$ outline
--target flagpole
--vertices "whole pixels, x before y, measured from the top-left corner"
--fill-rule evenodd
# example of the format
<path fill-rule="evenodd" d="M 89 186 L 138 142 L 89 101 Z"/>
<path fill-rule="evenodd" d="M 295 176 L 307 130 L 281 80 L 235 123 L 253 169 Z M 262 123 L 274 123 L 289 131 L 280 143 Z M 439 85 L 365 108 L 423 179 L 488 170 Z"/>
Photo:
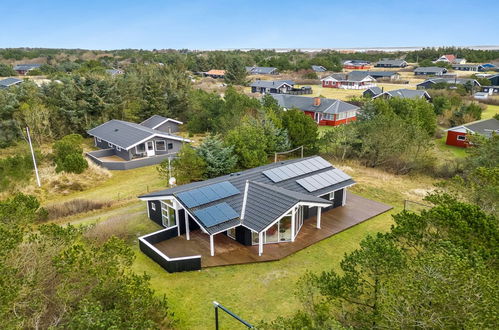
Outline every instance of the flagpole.
<path fill-rule="evenodd" d="M 36 161 L 34 150 L 33 148 L 31 139 L 29 129 L 30 128 L 26 127 L 27 137 L 28 135 L 28 141 L 29 143 L 32 156 L 33 163 L 35 171 L 37 183 L 38 187 L 41 187 L 41 185 L 38 170 L 37 166 Z"/>

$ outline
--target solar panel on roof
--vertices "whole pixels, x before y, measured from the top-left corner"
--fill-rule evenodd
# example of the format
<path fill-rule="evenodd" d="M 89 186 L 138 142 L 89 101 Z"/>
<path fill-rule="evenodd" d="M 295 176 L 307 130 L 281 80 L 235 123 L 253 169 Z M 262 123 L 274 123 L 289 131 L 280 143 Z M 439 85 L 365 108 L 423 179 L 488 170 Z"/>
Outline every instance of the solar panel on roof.
<path fill-rule="evenodd" d="M 233 186 L 230 182 L 226 181 L 202 187 L 184 192 L 178 193 L 177 196 L 186 206 L 190 208 L 205 204 L 228 197 L 238 194 L 239 190 Z"/>
<path fill-rule="evenodd" d="M 263 174 L 275 183 L 283 181 L 299 176 L 316 171 L 329 167 L 331 167 L 331 164 L 325 160 L 319 157 L 308 159 L 294 163 L 263 171 Z"/>
<path fill-rule="evenodd" d="M 236 219 L 240 215 L 225 202 L 221 203 L 217 204 L 198 210 L 194 211 L 194 215 L 207 227 L 211 227 L 229 220 Z"/>
<path fill-rule="evenodd" d="M 300 179 L 296 181 L 299 184 L 309 192 L 311 192 L 322 189 L 329 186 L 351 179 L 351 177 L 346 174 L 342 171 L 338 169 L 334 169 L 314 175 Z"/>

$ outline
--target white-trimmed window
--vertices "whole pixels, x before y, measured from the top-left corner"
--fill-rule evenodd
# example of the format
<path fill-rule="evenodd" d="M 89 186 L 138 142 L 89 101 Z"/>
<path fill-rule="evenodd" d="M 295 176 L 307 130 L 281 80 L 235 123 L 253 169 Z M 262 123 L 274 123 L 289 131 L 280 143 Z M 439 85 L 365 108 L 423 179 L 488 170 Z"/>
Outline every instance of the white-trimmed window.
<path fill-rule="evenodd" d="M 156 140 L 155 142 L 157 152 L 158 151 L 166 151 L 166 142 L 163 140 Z"/>
<path fill-rule="evenodd" d="M 176 213 L 174 208 L 170 201 L 161 201 L 161 205 L 162 223 L 164 227 L 169 228 L 174 227 L 177 225 L 176 220 Z"/>
<path fill-rule="evenodd" d="M 154 211 L 156 211 L 156 204 L 153 202 L 151 202 L 151 209 Z"/>
<path fill-rule="evenodd" d="M 117 146 L 116 145 L 116 150 L 119 151 L 121 151 L 121 147 Z"/>
<path fill-rule="evenodd" d="M 102 140 L 100 138 L 96 138 L 97 142 L 101 142 Z"/>
<path fill-rule="evenodd" d="M 329 195 L 329 200 L 332 201 L 334 200 L 334 192 L 330 192 Z"/>
<path fill-rule="evenodd" d="M 465 141 L 466 140 L 466 136 L 464 135 L 458 135 L 457 138 L 458 141 Z"/>
<path fill-rule="evenodd" d="M 140 154 L 145 152 L 146 151 L 145 149 L 145 145 L 146 144 L 142 143 L 136 146 L 136 150 L 137 154 Z"/>
<path fill-rule="evenodd" d="M 236 228 L 234 227 L 227 230 L 227 236 L 235 240 L 236 238 Z"/>

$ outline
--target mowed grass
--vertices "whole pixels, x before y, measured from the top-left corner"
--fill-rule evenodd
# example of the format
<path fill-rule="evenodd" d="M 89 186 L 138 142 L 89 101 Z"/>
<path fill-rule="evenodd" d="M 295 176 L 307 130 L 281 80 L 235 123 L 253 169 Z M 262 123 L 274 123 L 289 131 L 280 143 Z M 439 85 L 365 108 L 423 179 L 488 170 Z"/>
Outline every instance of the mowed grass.
<path fill-rule="evenodd" d="M 499 114 L 499 105 L 487 105 L 487 107 L 482 113 L 482 119 L 489 119 L 493 117 L 498 114 Z"/>

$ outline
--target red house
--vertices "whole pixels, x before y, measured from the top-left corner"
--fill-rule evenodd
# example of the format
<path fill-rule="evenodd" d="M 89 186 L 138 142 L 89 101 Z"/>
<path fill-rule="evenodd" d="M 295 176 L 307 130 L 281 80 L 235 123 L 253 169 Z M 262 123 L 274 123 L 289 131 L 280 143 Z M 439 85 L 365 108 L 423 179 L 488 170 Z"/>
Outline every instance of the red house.
<path fill-rule="evenodd" d="M 356 70 L 363 69 L 369 69 L 372 67 L 370 62 L 362 60 L 348 60 L 343 63 L 343 68 L 348 69 L 352 69 Z"/>
<path fill-rule="evenodd" d="M 470 145 L 467 137 L 471 134 L 479 134 L 485 137 L 490 138 L 494 134 L 499 134 L 499 120 L 493 118 L 479 121 L 447 129 L 447 133 L 446 144 L 449 145 L 466 148 Z"/>
<path fill-rule="evenodd" d="M 339 100 L 316 97 L 310 97 L 281 94 L 271 94 L 278 104 L 286 110 L 291 109 L 299 109 L 312 118 L 318 125 L 325 126 L 336 126 L 348 123 L 356 120 L 356 115 L 360 107 Z"/>

